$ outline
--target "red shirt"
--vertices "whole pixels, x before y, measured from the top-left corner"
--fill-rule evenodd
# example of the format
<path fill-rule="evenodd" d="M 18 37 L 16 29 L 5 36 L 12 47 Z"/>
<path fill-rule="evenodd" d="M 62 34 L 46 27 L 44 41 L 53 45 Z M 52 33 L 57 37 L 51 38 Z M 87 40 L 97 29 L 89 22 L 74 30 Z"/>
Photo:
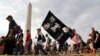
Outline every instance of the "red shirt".
<path fill-rule="evenodd" d="M 72 39 L 72 40 L 74 43 L 75 44 L 79 43 L 78 42 L 78 34 L 75 33 Z"/>
<path fill-rule="evenodd" d="M 32 33 L 28 32 L 26 34 L 26 41 L 30 40 L 31 38 L 31 34 Z"/>
<path fill-rule="evenodd" d="M 0 54 L 2 54 L 4 49 L 4 45 L 0 45 Z"/>

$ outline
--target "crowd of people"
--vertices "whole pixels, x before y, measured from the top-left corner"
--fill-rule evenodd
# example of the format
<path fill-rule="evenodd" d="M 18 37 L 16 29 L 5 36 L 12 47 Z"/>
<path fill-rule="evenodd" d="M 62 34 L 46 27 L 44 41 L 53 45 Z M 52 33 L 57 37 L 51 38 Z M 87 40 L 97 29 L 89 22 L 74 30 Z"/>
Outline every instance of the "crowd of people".
<path fill-rule="evenodd" d="M 85 42 L 83 41 L 81 36 L 77 33 L 75 29 L 72 29 L 73 33 L 71 38 L 70 36 L 72 44 L 70 45 L 66 42 L 62 44 L 57 41 L 58 40 L 53 41 L 50 38 L 48 34 L 44 35 L 43 34 L 40 28 L 38 29 L 37 30 L 37 34 L 35 38 L 38 40 L 36 41 L 38 42 L 34 43 L 34 47 L 32 49 L 32 44 L 31 33 L 29 29 L 27 29 L 26 34 L 26 38 L 25 45 L 23 45 L 23 36 L 24 38 L 23 30 L 21 28 L 15 21 L 11 15 L 10 15 L 6 18 L 9 22 L 9 28 L 7 36 L 1 36 L 0 39 L 0 54 L 16 55 L 26 55 L 31 54 L 31 52 L 35 54 L 35 55 L 42 54 L 47 55 L 48 53 L 53 54 L 58 53 L 56 52 L 61 52 L 63 51 L 67 53 L 91 53 L 95 52 L 94 53 L 100 50 L 100 33 L 98 31 L 97 32 L 93 26 L 91 29 L 91 31 L 93 32 L 89 33 L 87 42 Z M 44 44 L 45 42 L 45 46 Z"/>
<path fill-rule="evenodd" d="M 71 35 L 73 35 L 71 38 L 71 40 L 72 44 L 68 44 L 67 42 L 63 43 L 63 45 L 59 43 L 59 42 L 55 40 L 56 41 L 52 41 L 52 38 L 51 40 L 47 33 L 45 36 L 46 39 L 47 37 L 45 45 L 43 45 L 42 39 L 41 40 L 40 42 L 40 36 L 41 35 L 41 38 L 44 38 L 43 34 L 42 33 L 43 32 L 38 33 L 38 39 L 39 37 L 38 42 L 39 43 L 35 44 L 34 48 L 34 52 L 35 54 L 39 54 L 39 51 L 38 53 L 36 49 L 40 50 L 44 53 L 42 54 L 47 54 L 49 52 L 51 54 L 60 53 L 58 52 L 63 52 L 71 54 L 75 54 L 73 53 L 77 54 L 84 53 L 96 53 L 100 52 L 100 35 L 98 31 L 97 32 L 93 26 L 91 29 L 92 32 L 88 34 L 90 35 L 86 38 L 88 38 L 87 42 L 85 42 L 83 41 L 81 36 L 77 33 L 75 29 L 73 29 L 71 30 L 75 33 Z M 38 45 L 41 45 L 41 47 L 40 49 Z M 40 28 L 39 31 L 41 31 L 42 30 Z M 44 47 L 44 50 L 43 48 Z"/>

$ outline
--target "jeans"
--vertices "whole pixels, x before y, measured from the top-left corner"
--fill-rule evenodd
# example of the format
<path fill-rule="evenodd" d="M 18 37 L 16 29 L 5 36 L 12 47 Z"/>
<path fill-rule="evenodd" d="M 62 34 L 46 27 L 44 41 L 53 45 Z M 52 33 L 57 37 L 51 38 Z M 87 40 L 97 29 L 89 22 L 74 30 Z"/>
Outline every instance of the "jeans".
<path fill-rule="evenodd" d="M 38 44 L 37 43 L 36 52 L 35 54 L 39 54 L 39 51 L 44 52 L 42 53 L 46 54 L 48 53 L 44 50 L 42 45 Z"/>
<path fill-rule="evenodd" d="M 18 55 L 16 54 L 21 54 L 21 56 L 24 52 L 24 50 L 23 43 L 21 42 L 17 44 L 15 50 L 15 54 Z"/>

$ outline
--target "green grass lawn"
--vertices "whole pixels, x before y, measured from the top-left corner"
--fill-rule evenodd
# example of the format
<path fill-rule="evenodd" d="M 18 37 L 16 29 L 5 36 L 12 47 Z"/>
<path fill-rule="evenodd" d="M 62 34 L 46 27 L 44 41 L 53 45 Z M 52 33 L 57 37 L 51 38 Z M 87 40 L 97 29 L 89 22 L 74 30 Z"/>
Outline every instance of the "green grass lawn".
<path fill-rule="evenodd" d="M 34 55 L 34 54 L 31 56 L 100 56 L 100 53 L 90 54 L 91 53 L 79 54 L 72 54 L 60 53 L 52 54 L 48 53 L 48 55 L 44 55 L 38 54 L 40 55 Z"/>
<path fill-rule="evenodd" d="M 73 53 L 69 54 L 64 52 L 59 52 L 57 53 L 53 52 L 52 54 L 48 52 L 48 55 L 41 55 L 43 54 L 36 55 L 32 53 L 29 55 L 0 55 L 1 56 L 100 56 L 100 51 L 99 53 L 89 54 L 91 53 L 86 53 L 82 54 L 84 53 L 80 54 L 74 54 L 76 53 L 72 54 Z"/>

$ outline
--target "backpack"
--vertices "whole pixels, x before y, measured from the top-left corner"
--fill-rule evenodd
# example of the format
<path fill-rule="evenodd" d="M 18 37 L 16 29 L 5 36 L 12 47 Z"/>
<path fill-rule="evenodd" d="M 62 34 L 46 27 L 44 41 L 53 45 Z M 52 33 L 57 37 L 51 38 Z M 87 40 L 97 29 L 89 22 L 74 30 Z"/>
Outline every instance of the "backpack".
<path fill-rule="evenodd" d="M 18 26 L 17 24 L 16 29 L 18 33 L 23 31 L 19 25 Z"/>

